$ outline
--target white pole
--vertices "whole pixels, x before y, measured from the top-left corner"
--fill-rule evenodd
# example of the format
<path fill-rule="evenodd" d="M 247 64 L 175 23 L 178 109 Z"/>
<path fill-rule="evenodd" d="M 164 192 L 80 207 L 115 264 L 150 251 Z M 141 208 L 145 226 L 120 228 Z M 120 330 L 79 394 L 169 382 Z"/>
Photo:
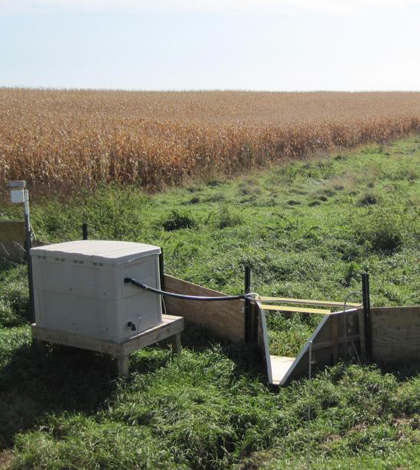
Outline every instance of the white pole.
<path fill-rule="evenodd" d="M 28 274 L 29 296 L 30 305 L 30 309 L 31 321 L 35 323 L 35 313 L 34 292 L 33 281 L 32 264 L 32 260 L 30 252 L 32 247 L 32 233 L 30 219 L 29 192 L 29 190 L 25 189 L 24 196 L 24 214 L 25 218 L 26 246 L 26 251 Z"/>
<path fill-rule="evenodd" d="M 24 194 L 24 210 L 25 216 L 30 217 L 30 213 L 29 198 L 29 190 L 25 189 Z"/>

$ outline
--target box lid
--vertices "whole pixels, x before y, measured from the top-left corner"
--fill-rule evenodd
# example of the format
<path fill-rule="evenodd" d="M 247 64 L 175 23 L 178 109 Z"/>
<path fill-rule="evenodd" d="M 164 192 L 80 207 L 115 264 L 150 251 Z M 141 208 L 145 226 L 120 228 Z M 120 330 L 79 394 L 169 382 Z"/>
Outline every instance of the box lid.
<path fill-rule="evenodd" d="M 159 247 L 140 243 L 117 241 L 89 240 L 75 241 L 48 245 L 31 249 L 31 255 L 38 256 L 44 256 L 68 259 L 86 262 L 102 263 L 107 264 L 117 264 L 126 263 L 147 256 L 154 254 L 160 254 L 161 251 Z"/>

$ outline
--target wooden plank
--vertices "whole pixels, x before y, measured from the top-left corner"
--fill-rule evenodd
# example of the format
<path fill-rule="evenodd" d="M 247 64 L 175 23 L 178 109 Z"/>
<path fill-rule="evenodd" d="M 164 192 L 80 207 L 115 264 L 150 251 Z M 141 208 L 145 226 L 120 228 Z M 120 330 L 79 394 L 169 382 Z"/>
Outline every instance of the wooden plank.
<path fill-rule="evenodd" d="M 323 341 L 319 341 L 314 345 L 312 346 L 312 350 L 315 351 L 323 349 L 329 349 L 333 348 L 335 344 L 341 345 L 345 343 L 345 339 L 344 337 L 340 337 L 336 342 L 332 340 Z M 359 341 L 359 334 L 355 335 L 348 336 L 347 340 L 349 344 L 354 343 Z"/>
<path fill-rule="evenodd" d="M 11 242 L 24 243 L 25 241 L 25 225 L 23 221 L 0 221 L 0 242 L 5 243 Z"/>
<path fill-rule="evenodd" d="M 319 300 L 298 299 L 290 298 L 280 298 L 274 297 L 258 296 L 257 300 L 262 303 L 265 302 L 276 302 L 290 304 L 301 304 L 319 306 L 333 307 L 344 308 L 344 302 L 339 302 Z M 359 303 L 346 303 L 346 307 L 359 307 L 362 305 Z"/>
<path fill-rule="evenodd" d="M 417 361 L 420 359 L 420 306 L 408 307 L 371 308 L 371 314 L 372 336 L 372 359 L 378 362 L 385 363 Z"/>
<path fill-rule="evenodd" d="M 294 362 L 295 361 L 295 357 L 270 356 L 270 359 L 272 367 L 272 385 L 279 385 L 287 373 Z"/>
<path fill-rule="evenodd" d="M 137 350 L 158 342 L 177 334 L 184 330 L 184 320 L 182 317 L 163 315 L 162 318 L 162 323 L 131 338 L 121 343 L 121 349 L 123 354 L 126 355 L 131 353 Z"/>
<path fill-rule="evenodd" d="M 172 315 L 178 315 L 195 324 L 207 327 L 211 331 L 218 336 L 224 338 L 234 341 L 243 341 L 245 328 L 244 313 L 244 301 L 240 300 L 230 301 L 214 301 L 208 302 L 177 299 L 166 297 L 165 301 L 167 312 Z M 201 296 L 224 296 L 225 294 L 212 290 L 175 278 L 171 276 L 165 275 L 164 278 L 166 290 L 171 292 L 190 295 Z"/>
<path fill-rule="evenodd" d="M 261 305 L 261 309 L 265 310 L 280 311 L 286 312 L 303 313 L 309 313 L 325 315 L 330 315 L 331 311 L 329 310 L 315 309 L 308 308 L 294 307 L 290 307 L 275 305 L 263 304 L 259 304 Z"/>
<path fill-rule="evenodd" d="M 75 334 L 63 331 L 48 329 L 32 323 L 32 335 L 33 339 L 43 341 L 50 342 L 66 346 L 70 346 L 109 354 L 116 356 L 121 355 L 121 349 L 118 343 L 114 343 L 106 341 L 90 338 Z"/>
<path fill-rule="evenodd" d="M 120 343 L 101 340 L 59 330 L 54 330 L 40 327 L 35 324 L 32 325 L 32 335 L 34 339 L 69 346 L 110 354 L 119 357 L 127 356 L 132 352 L 172 336 L 181 332 L 184 327 L 183 318 L 166 315 L 164 315 L 162 323 L 131 338 Z"/>
<path fill-rule="evenodd" d="M 381 307 L 371 308 L 371 311 L 375 311 L 375 320 L 374 320 L 377 325 L 386 323 L 387 325 L 396 326 L 412 326 L 417 320 L 419 314 L 420 316 L 420 306 L 409 306 L 405 307 Z"/>

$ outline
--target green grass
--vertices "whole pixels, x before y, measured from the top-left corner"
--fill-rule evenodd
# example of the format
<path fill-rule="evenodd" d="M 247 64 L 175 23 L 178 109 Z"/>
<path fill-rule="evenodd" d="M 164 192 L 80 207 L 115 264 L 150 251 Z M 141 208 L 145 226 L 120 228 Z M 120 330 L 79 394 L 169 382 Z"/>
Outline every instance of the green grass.
<path fill-rule="evenodd" d="M 61 347 L 49 347 L 44 351 L 31 344 L 28 324 L 25 267 L 4 263 L 0 265 L 0 453 L 12 468 L 90 469 L 111 468 L 213 469 L 294 468 L 418 468 L 420 464 L 420 376 L 415 363 L 397 372 L 381 370 L 376 366 L 339 364 L 317 375 L 313 381 L 302 380 L 274 394 L 267 387 L 254 351 L 243 345 L 222 343 L 205 331 L 189 324 L 183 338 L 184 352 L 173 359 L 168 349 L 148 348 L 132 355 L 130 365 L 132 373 L 128 382 L 116 380 L 116 362 L 107 356 Z M 350 291 L 360 291 L 360 273 L 370 272 L 373 305 L 418 305 L 420 244 L 420 138 L 416 136 L 381 148 L 373 147 L 346 154 L 300 161 L 239 177 L 233 181 L 221 179 L 148 195 L 135 188 L 110 186 L 93 193 L 83 193 L 69 201 L 57 196 L 37 201 L 32 208 L 32 220 L 38 238 L 51 242 L 80 239 L 82 222 L 88 222 L 91 238 L 141 241 L 164 247 L 167 272 L 196 283 L 232 294 L 243 291 L 245 265 L 253 267 L 253 291 L 266 295 L 342 300 Z M 272 353 L 295 355 L 320 319 L 315 316 L 272 314 L 269 320 Z M 16 208 L 3 204 L 0 218 L 17 217 Z"/>

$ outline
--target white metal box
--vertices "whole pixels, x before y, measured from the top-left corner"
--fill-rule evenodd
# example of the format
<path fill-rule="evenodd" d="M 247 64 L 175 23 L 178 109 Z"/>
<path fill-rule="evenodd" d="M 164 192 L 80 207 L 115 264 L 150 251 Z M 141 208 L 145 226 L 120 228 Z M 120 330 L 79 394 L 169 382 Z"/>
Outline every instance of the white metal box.
<path fill-rule="evenodd" d="M 35 318 L 38 326 L 82 335 L 88 337 L 120 342 L 156 325 L 162 321 L 161 296 L 124 283 L 124 278 L 131 277 L 154 288 L 160 288 L 159 261 L 160 247 L 132 242 L 100 241 L 89 240 L 55 244 L 31 249 L 33 268 L 35 307 Z"/>
<path fill-rule="evenodd" d="M 24 189 L 12 189 L 10 193 L 11 195 L 11 203 L 24 203 L 25 201 L 24 193 Z"/>

